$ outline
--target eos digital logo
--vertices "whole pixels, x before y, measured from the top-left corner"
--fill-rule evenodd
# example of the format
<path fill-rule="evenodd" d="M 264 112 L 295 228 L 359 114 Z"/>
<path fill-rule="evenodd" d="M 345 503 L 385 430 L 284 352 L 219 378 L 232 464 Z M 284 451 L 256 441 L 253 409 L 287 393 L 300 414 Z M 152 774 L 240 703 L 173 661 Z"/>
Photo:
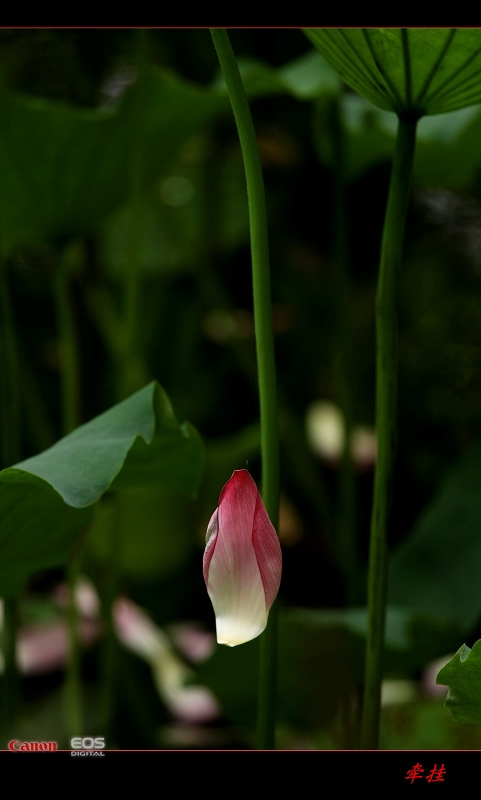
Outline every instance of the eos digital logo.
<path fill-rule="evenodd" d="M 106 755 L 102 751 L 105 747 L 105 737 L 75 737 L 71 739 L 71 756 L 88 757 L 90 756 L 103 757 Z"/>

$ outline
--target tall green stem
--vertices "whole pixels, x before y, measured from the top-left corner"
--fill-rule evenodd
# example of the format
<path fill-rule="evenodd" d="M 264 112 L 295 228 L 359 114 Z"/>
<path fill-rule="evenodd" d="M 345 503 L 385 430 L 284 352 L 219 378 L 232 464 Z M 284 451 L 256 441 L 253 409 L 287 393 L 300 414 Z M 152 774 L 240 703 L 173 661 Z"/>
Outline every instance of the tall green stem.
<path fill-rule="evenodd" d="M 401 265 L 405 225 L 414 152 L 417 120 L 399 118 L 398 128 L 383 232 L 376 304 L 376 329 L 377 343 L 376 366 L 376 428 L 378 444 L 371 523 L 368 581 L 368 629 L 366 651 L 365 682 L 360 744 L 362 749 L 374 749 L 378 747 L 383 648 L 387 586 L 387 550 L 386 535 L 394 461 L 396 430 L 397 358 L 397 324 L 396 301 L 397 277 Z"/>
<path fill-rule="evenodd" d="M 76 245 L 65 249 L 58 265 L 55 280 L 55 292 L 60 355 L 61 410 L 63 435 L 68 434 L 80 424 L 80 385 L 78 345 L 70 283 L 72 260 L 77 256 Z M 75 598 L 76 585 L 79 577 L 79 554 L 76 550 L 71 553 L 67 569 L 68 599 L 68 612 L 67 616 L 69 647 L 66 669 L 64 693 L 68 733 L 69 738 L 82 735 L 83 722 L 81 668 L 79 633 L 79 616 Z"/>
<path fill-rule="evenodd" d="M 277 528 L 279 511 L 279 443 L 276 380 L 270 282 L 267 218 L 262 170 L 256 136 L 245 91 L 228 35 L 225 30 L 210 30 L 227 87 L 238 131 L 243 156 L 248 197 L 252 261 L 255 329 L 260 403 L 262 469 L 262 490 L 264 502 L 273 525 Z M 260 749 L 273 749 L 275 741 L 275 717 L 277 670 L 277 611 L 275 603 L 271 610 L 267 628 L 261 638 L 257 744 Z"/>

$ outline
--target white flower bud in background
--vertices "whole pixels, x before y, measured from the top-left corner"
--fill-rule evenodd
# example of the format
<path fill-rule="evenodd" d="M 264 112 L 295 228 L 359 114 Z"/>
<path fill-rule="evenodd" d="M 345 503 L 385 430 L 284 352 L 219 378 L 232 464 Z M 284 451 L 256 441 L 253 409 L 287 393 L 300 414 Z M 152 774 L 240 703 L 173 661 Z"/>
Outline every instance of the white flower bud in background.
<path fill-rule="evenodd" d="M 329 401 L 317 401 L 308 408 L 306 415 L 306 435 L 309 446 L 314 453 L 332 466 L 337 466 L 341 460 L 346 446 L 346 439 L 345 422 L 341 409 L 335 404 Z M 361 471 L 368 471 L 374 468 L 377 452 L 377 443 L 375 430 L 371 426 L 363 425 L 354 425 L 351 431 L 349 449 L 353 463 Z"/>

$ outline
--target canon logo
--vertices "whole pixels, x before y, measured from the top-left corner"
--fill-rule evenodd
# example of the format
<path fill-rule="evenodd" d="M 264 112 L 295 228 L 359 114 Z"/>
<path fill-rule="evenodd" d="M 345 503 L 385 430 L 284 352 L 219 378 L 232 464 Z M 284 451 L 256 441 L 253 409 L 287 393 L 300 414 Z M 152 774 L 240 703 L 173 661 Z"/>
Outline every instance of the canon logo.
<path fill-rule="evenodd" d="M 39 752 L 56 751 L 57 749 L 57 742 L 53 741 L 47 742 L 39 742 L 35 741 L 27 742 L 22 742 L 19 740 L 11 740 L 8 744 L 8 749 L 11 751 L 16 752 L 20 751 L 27 752 L 41 751 Z"/>

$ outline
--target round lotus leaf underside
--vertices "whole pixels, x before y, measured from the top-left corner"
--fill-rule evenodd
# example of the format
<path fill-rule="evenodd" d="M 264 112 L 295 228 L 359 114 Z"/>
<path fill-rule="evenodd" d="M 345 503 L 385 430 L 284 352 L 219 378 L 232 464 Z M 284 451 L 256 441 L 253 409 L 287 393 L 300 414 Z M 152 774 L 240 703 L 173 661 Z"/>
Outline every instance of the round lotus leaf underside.
<path fill-rule="evenodd" d="M 445 113 L 481 102 L 481 28 L 461 29 L 320 29 L 305 29 L 307 36 L 335 69 L 346 84 L 376 105 L 402 116 L 418 117 L 429 114 Z"/>

